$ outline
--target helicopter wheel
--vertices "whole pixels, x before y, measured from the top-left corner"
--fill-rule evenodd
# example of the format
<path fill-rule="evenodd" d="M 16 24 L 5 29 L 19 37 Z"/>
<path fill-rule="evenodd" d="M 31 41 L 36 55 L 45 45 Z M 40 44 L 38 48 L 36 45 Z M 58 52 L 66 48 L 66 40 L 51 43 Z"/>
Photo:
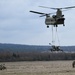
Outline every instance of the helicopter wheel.
<path fill-rule="evenodd" d="M 49 28 L 49 26 L 46 27 Z"/>

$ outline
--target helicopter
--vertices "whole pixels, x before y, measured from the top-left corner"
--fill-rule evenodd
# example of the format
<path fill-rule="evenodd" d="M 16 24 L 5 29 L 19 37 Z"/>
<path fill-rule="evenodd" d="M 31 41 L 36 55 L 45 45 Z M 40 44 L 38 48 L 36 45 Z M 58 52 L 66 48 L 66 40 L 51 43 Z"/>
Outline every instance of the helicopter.
<path fill-rule="evenodd" d="M 72 8 L 75 8 L 75 6 L 71 6 L 71 7 L 64 7 L 64 8 L 52 8 L 52 7 L 38 6 L 43 8 L 49 8 L 50 9 L 56 10 L 55 14 L 54 13 L 42 13 L 42 12 L 37 12 L 37 11 L 29 11 L 33 13 L 36 13 L 36 14 L 41 14 L 41 16 L 40 17 L 46 16 L 46 18 L 45 18 L 45 23 L 47 26 L 48 29 L 50 25 L 52 26 L 52 44 L 51 45 L 52 48 L 50 49 L 51 51 L 62 51 L 63 52 L 63 50 L 62 49 L 60 49 L 60 45 L 57 46 L 57 45 L 55 45 L 56 40 L 54 39 L 56 37 L 56 34 L 57 34 L 57 28 L 59 25 L 62 25 L 65 26 L 64 21 L 65 21 L 64 15 L 62 14 L 62 11 L 65 11 Z M 55 27 L 56 28 L 56 31 L 55 31 L 55 36 L 54 36 L 54 30 L 53 29 Z M 61 42 L 59 41 L 58 35 L 57 35 L 57 38 L 58 38 L 58 42 Z M 51 14 L 54 14 L 51 16 Z M 59 44 L 60 44 L 60 43 Z"/>
<path fill-rule="evenodd" d="M 49 25 L 53 25 L 54 27 L 58 27 L 58 25 L 61 25 L 65 26 L 64 21 L 65 19 L 63 13 L 62 15 L 62 9 L 66 9 L 64 10 L 63 11 L 65 11 L 67 9 L 75 8 L 75 6 L 68 7 L 60 8 L 54 8 L 42 6 L 39 6 L 39 7 L 52 9 L 54 10 L 58 10 L 55 12 L 57 14 L 50 16 L 50 15 L 54 13 L 45 13 L 34 11 L 30 11 L 30 12 L 38 14 L 41 14 L 40 18 L 41 17 L 46 16 L 45 21 L 46 26 L 47 24 L 47 28 L 49 28 Z"/>

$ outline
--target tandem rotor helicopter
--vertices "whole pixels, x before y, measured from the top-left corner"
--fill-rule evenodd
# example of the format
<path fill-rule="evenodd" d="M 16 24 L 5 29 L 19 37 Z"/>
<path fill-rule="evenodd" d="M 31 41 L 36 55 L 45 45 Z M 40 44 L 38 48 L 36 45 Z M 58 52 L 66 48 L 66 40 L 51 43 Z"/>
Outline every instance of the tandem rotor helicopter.
<path fill-rule="evenodd" d="M 56 27 L 56 31 L 57 33 L 57 28 L 60 24 L 61 25 L 65 26 L 64 21 L 65 21 L 64 14 L 63 16 L 62 11 L 65 11 L 69 9 L 75 8 L 75 6 L 68 7 L 58 8 L 47 7 L 43 6 L 39 6 L 39 7 L 46 8 L 50 9 L 57 10 L 55 13 L 56 14 L 51 16 L 49 15 L 54 14 L 54 13 L 45 13 L 34 11 L 30 11 L 30 12 L 38 14 L 41 14 L 40 18 L 41 17 L 46 16 L 45 21 L 45 23 L 47 26 L 48 29 L 51 24 L 52 27 L 52 39 L 53 37 L 54 39 L 53 32 L 53 27 Z M 51 51 L 63 51 L 59 48 L 60 47 L 55 45 L 55 40 L 53 39 L 52 40 L 52 45 L 51 43 L 52 47 Z M 59 41 L 59 40 L 58 39 L 58 41 Z"/>
<path fill-rule="evenodd" d="M 42 6 L 39 6 L 39 7 L 52 9 L 54 10 L 58 10 L 56 11 L 56 15 L 49 16 L 54 13 L 47 13 L 49 14 L 40 12 L 34 11 L 30 11 L 30 12 L 38 14 L 41 14 L 40 18 L 41 17 L 46 16 L 45 23 L 47 26 L 48 29 L 49 27 L 49 25 L 53 25 L 54 27 L 58 27 L 58 25 L 62 25 L 62 23 L 64 27 L 65 26 L 64 21 L 65 19 L 63 13 L 62 15 L 62 9 L 67 9 L 75 8 L 75 6 L 68 7 L 60 8 L 54 8 Z M 63 10 L 64 11 L 66 10 Z"/>

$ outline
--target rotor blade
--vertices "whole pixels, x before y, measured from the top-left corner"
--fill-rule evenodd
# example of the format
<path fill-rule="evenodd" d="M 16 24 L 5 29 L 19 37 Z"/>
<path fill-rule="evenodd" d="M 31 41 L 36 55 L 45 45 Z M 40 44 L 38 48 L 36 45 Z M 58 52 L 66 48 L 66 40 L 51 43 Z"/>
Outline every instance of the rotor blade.
<path fill-rule="evenodd" d="M 60 8 L 54 8 L 50 7 L 40 6 L 38 7 L 46 8 L 58 10 L 56 9 L 68 9 L 75 8 L 75 6 L 68 7 Z"/>
<path fill-rule="evenodd" d="M 45 14 L 44 14 L 38 17 L 43 17 L 47 15 Z"/>
<path fill-rule="evenodd" d="M 49 14 L 43 14 L 39 17 L 47 16 L 51 15 Z"/>
<path fill-rule="evenodd" d="M 46 14 L 44 13 L 34 11 L 30 11 L 30 12 L 38 14 Z"/>
<path fill-rule="evenodd" d="M 75 8 L 75 6 L 70 6 L 72 7 L 65 7 L 61 9 L 68 9 Z"/>
<path fill-rule="evenodd" d="M 30 12 L 38 14 L 41 14 L 41 16 L 39 17 L 48 16 L 51 14 L 54 14 L 56 12 L 52 13 L 43 13 L 35 11 L 30 11 Z"/>
<path fill-rule="evenodd" d="M 56 10 L 56 9 L 59 9 L 59 8 L 52 8 L 52 7 L 38 6 L 43 8 L 54 9 Z M 61 9 L 61 8 L 60 8 Z"/>
<path fill-rule="evenodd" d="M 51 14 L 55 14 L 56 12 L 52 13 L 46 13 L 41 15 L 40 17 L 46 16 L 50 16 Z"/>

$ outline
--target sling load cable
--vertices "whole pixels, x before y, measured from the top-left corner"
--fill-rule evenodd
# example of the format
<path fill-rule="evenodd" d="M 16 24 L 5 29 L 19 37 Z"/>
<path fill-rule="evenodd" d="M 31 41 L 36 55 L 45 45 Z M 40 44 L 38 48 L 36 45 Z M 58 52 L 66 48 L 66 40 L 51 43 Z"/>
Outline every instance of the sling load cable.
<path fill-rule="evenodd" d="M 53 24 L 52 26 L 52 46 L 56 45 L 55 44 L 54 35 Z"/>
<path fill-rule="evenodd" d="M 56 39 L 58 43 L 58 46 L 60 46 L 60 40 L 59 39 L 57 27 L 54 27 L 52 24 L 52 46 L 56 46 Z M 57 40 L 56 38 L 57 36 Z M 54 28 L 55 28 L 55 29 L 54 30 Z"/>
<path fill-rule="evenodd" d="M 58 46 L 60 46 L 60 40 L 59 39 L 57 27 L 56 26 L 56 29 L 55 40 L 56 43 L 56 36 L 57 38 Z"/>

